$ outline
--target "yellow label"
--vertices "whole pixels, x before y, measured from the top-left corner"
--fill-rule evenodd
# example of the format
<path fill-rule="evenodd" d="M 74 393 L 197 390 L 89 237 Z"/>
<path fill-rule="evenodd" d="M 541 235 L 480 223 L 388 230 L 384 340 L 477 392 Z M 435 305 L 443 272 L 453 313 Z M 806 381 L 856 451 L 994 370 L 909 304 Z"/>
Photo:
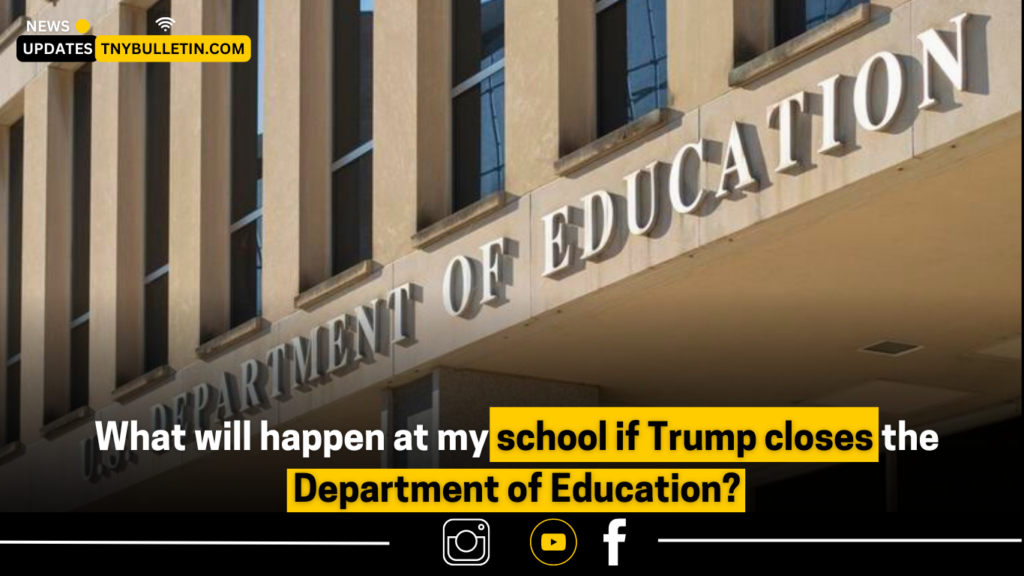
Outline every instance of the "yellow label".
<path fill-rule="evenodd" d="M 798 407 L 794 408 L 490 408 L 490 462 L 543 463 L 625 462 L 638 463 L 674 462 L 728 463 L 747 462 L 878 462 L 878 408 L 836 408 Z"/>
<path fill-rule="evenodd" d="M 95 54 L 97 62 L 247 62 L 252 57 L 250 36 L 243 35 L 182 35 L 160 36 L 138 35 L 115 35 L 111 36 L 97 36 L 95 42 Z"/>
<path fill-rule="evenodd" d="M 458 513 L 511 512 L 598 512 L 617 513 L 640 512 L 743 512 L 745 508 L 745 471 L 718 469 L 557 469 L 290 469 L 287 473 L 287 511 L 292 512 L 442 512 Z"/>

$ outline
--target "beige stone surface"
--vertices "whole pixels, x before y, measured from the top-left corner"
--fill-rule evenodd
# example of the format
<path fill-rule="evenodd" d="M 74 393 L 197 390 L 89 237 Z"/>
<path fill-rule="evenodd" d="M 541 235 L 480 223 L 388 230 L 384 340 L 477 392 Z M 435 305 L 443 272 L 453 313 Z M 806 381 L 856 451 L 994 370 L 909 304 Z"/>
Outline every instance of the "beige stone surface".
<path fill-rule="evenodd" d="M 912 156 L 912 126 L 915 108 L 908 103 L 903 106 L 891 130 L 870 133 L 858 126 L 853 118 L 852 93 L 855 79 L 863 64 L 875 53 L 885 50 L 901 55 L 909 54 L 911 47 L 910 25 L 911 7 L 906 5 L 837 40 L 826 47 L 813 52 L 741 89 L 735 90 L 701 108 L 702 136 L 726 145 L 731 121 L 740 122 L 754 176 L 760 181 L 760 191 L 734 194 L 716 205 L 702 222 L 701 244 L 726 237 L 757 222 L 907 160 Z M 770 106 L 802 90 L 810 93 L 810 115 L 802 115 L 797 124 L 798 157 L 803 167 L 792 173 L 777 173 L 779 153 L 779 131 L 768 126 L 767 111 Z M 821 98 L 818 83 L 835 74 L 842 74 L 840 136 L 848 141 L 846 148 L 839 155 L 825 155 L 817 153 L 821 140 Z M 718 189 L 720 169 L 714 165 L 707 173 L 708 188 Z M 915 83 L 908 81 L 906 103 L 915 101 L 917 90 Z M 884 101 L 883 85 L 879 83 L 873 97 Z M 903 56 L 904 69 L 909 66 Z"/>
<path fill-rule="evenodd" d="M 21 412 L 22 440 L 27 444 L 39 438 L 39 429 L 44 423 L 44 414 L 54 418 L 67 411 L 69 404 L 67 359 L 70 353 L 70 233 L 72 72 L 50 68 L 26 88 L 23 225 L 22 360 L 22 408 Z"/>
<path fill-rule="evenodd" d="M 265 127 L 263 151 L 264 189 L 263 314 L 269 321 L 275 321 L 293 312 L 295 296 L 330 276 L 330 157 L 332 148 L 330 114 L 331 59 L 323 47 L 331 44 L 330 4 L 324 0 L 316 0 L 298 5 L 289 1 L 272 1 L 267 4 L 267 19 L 276 25 L 267 27 L 267 47 L 297 45 L 297 50 L 267 50 L 267 77 L 275 80 L 266 83 L 266 101 L 275 103 L 265 106 Z"/>
<path fill-rule="evenodd" d="M 596 89 L 594 15 L 589 3 L 570 0 L 541 0 L 534 2 L 506 2 L 506 59 L 505 78 L 507 95 L 505 109 L 506 143 L 506 191 L 516 195 L 525 194 L 555 179 L 553 165 L 557 159 L 592 141 L 596 134 Z"/>
<path fill-rule="evenodd" d="M 388 265 L 376 271 L 366 280 L 347 290 L 337 297 L 309 310 L 300 310 L 273 328 L 270 337 L 272 342 L 291 343 L 295 337 L 308 337 L 313 326 L 326 326 L 328 322 L 343 315 L 349 316 L 350 327 L 355 325 L 355 310 L 379 299 L 381 303 L 385 325 L 377 327 L 384 342 L 389 342 L 392 333 L 391 315 L 386 306 L 388 295 L 394 284 L 393 265 Z M 309 387 L 309 392 L 295 392 L 288 401 L 277 404 L 276 409 L 280 421 L 285 422 L 316 409 L 330 404 L 364 389 L 384 382 L 394 374 L 394 349 L 386 343 L 381 354 L 375 354 L 364 362 L 350 362 L 349 366 L 336 373 L 324 375 L 318 383 Z M 267 350 L 268 346 L 255 344 L 252 353 L 259 355 L 260 350 Z M 327 336 L 324 332 L 322 342 L 326 344 Z M 321 353 L 326 354 L 324 346 L 321 346 Z"/>
<path fill-rule="evenodd" d="M 145 63 L 124 64 L 93 67 L 92 147 L 94 151 L 91 174 L 91 192 L 90 267 L 95 273 L 90 273 L 90 405 L 97 410 L 110 404 L 110 392 L 117 386 L 142 373 L 144 316 L 145 176 Z M 145 12 L 134 7 L 122 6 L 94 26 L 96 34 L 129 34 L 145 31 Z"/>
<path fill-rule="evenodd" d="M 733 23 L 735 1 L 699 0 L 695 2 L 670 2 L 669 15 L 671 20 L 679 23 L 670 25 L 669 42 L 669 81 L 672 97 L 671 106 L 686 112 L 728 91 L 728 73 L 734 67 Z"/>
<path fill-rule="evenodd" d="M 18 107 L 15 103 L 19 98 L 29 81 L 38 74 L 43 65 L 38 63 L 21 63 L 16 58 L 16 49 L 7 48 L 0 53 L 0 68 L 3 72 L 4 82 L 0 82 L 0 109 L 6 112 L 8 107 L 14 108 Z M 5 118 L 6 123 L 16 121 L 19 114 L 14 114 L 12 109 L 11 114 L 4 114 L 10 118 Z"/>
<path fill-rule="evenodd" d="M 375 6 L 374 61 L 374 160 L 373 259 L 385 265 L 411 251 L 411 238 L 416 231 L 447 216 L 451 209 L 450 156 L 451 73 L 449 61 L 445 55 L 450 53 L 449 0 L 418 2 L 414 0 L 397 0 Z"/>
<path fill-rule="evenodd" d="M 697 247 L 698 217 L 683 217 L 673 211 L 667 197 L 667 185 L 671 161 L 681 146 L 698 140 L 699 114 L 693 113 L 671 121 L 666 127 L 627 147 L 623 151 L 566 178 L 561 179 L 531 195 L 531 241 L 533 267 L 531 271 L 531 314 L 536 316 L 556 310 L 559 306 L 584 294 L 604 288 L 631 275 Z M 572 206 L 574 223 L 582 226 L 582 197 L 600 189 L 611 193 L 614 201 L 617 225 L 608 248 L 603 257 L 596 261 L 583 262 L 577 249 L 568 275 L 551 278 L 543 278 L 544 254 L 542 217 L 565 205 Z M 657 172 L 661 194 L 658 207 L 659 216 L 650 236 L 631 236 L 626 223 L 626 176 L 635 171 L 642 170 L 655 161 L 662 163 Z M 640 184 L 647 186 L 645 175 Z"/>
<path fill-rule="evenodd" d="M 1021 78 L 1020 74 L 1000 72 L 1021 69 L 1021 3 L 996 0 L 944 0 L 936 2 L 914 3 L 912 27 L 915 35 L 929 29 L 939 30 L 942 38 L 955 53 L 954 26 L 949 20 L 964 12 L 972 15 L 965 24 L 967 71 L 965 91 L 955 93 L 951 84 L 934 63 L 932 74 L 939 106 L 920 112 L 914 125 L 914 150 L 916 155 L 924 155 L 952 141 L 959 135 L 1019 113 L 1021 109 Z M 916 62 L 912 77 L 916 79 L 922 75 L 923 57 L 921 43 L 915 38 L 912 53 Z"/>
<path fill-rule="evenodd" d="M 229 123 L 230 72 L 227 64 L 193 63 L 172 63 L 170 114 L 176 120 L 171 123 L 170 169 L 169 322 L 169 363 L 177 369 L 195 360 L 195 348 L 202 342 L 225 331 L 229 326 L 229 216 L 230 212 Z M 208 1 L 186 0 L 174 4 L 175 34 L 226 33 L 230 32 L 230 3 L 226 0 Z"/>
<path fill-rule="evenodd" d="M 401 373 L 428 366 L 446 354 L 528 319 L 530 314 L 530 290 L 533 253 L 531 236 L 524 232 L 531 228 L 532 211 L 530 206 L 534 196 L 514 200 L 478 225 L 431 245 L 428 249 L 397 261 L 394 265 L 394 287 L 412 282 L 422 288 L 420 298 L 415 304 L 415 344 L 406 346 L 399 345 L 394 349 L 395 373 Z M 443 279 L 449 263 L 457 256 L 464 256 L 470 259 L 475 271 L 474 291 L 468 314 L 464 317 L 452 317 L 443 306 Z M 482 246 L 502 238 L 508 238 L 506 249 L 508 257 L 503 259 L 501 270 L 507 284 L 503 297 L 491 304 L 480 305 L 482 274 Z"/>

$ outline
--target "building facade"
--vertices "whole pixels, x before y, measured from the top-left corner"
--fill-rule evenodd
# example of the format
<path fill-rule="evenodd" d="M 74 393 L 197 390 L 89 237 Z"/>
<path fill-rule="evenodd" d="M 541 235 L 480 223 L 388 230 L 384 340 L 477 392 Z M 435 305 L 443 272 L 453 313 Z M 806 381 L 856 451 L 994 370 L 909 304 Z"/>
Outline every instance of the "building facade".
<path fill-rule="evenodd" d="M 94 422 L 135 420 L 143 427 L 209 429 L 242 419 L 283 429 L 486 428 L 490 406 L 880 406 L 884 420 L 956 433 L 1003 421 L 1019 422 L 1021 386 L 1021 4 L 1002 0 L 300 0 L 0 0 L 0 347 L 7 366 L 0 376 L 0 511 L 252 506 L 245 494 L 270 495 L 255 506 L 280 510 L 285 467 L 481 466 L 464 454 L 357 451 L 312 463 L 287 453 L 100 452 Z M 38 21 L 90 21 L 93 34 L 248 34 L 256 57 L 243 64 L 32 64 L 16 61 L 13 39 Z M 752 468 L 752 481 L 770 486 L 807 469 Z M 240 484 L 235 505 L 203 487 L 212 476 Z M 169 30 L 155 24 L 162 15 L 175 19 Z"/>

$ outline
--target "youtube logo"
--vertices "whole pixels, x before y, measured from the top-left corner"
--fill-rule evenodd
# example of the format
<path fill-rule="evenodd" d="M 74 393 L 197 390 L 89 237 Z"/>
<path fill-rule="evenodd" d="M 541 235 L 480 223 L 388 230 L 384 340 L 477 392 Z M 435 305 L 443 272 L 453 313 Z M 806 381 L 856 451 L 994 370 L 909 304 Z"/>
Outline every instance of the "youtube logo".
<path fill-rule="evenodd" d="M 536 526 L 531 534 L 530 544 L 532 553 L 537 560 L 543 564 L 551 566 L 558 566 L 566 563 L 574 556 L 577 546 L 577 537 L 573 528 L 566 521 L 559 519 L 549 519 L 543 521 Z"/>
<path fill-rule="evenodd" d="M 564 551 L 566 548 L 566 538 L 565 534 L 559 533 L 557 534 L 543 534 L 541 538 L 541 546 L 543 551 Z"/>

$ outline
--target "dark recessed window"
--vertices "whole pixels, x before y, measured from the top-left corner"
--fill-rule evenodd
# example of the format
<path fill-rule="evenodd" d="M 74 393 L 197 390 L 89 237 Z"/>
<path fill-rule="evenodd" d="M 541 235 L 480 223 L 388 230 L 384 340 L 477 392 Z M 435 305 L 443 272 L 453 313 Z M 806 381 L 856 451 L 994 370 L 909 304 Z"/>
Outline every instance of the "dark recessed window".
<path fill-rule="evenodd" d="M 10 0 L 10 16 L 7 24 L 13 23 L 14 20 L 25 15 L 25 0 Z"/>
<path fill-rule="evenodd" d="M 775 44 L 779 45 L 816 27 L 858 5 L 868 3 L 870 0 L 775 0 Z"/>
<path fill-rule="evenodd" d="M 21 366 L 20 362 L 15 362 L 7 366 L 7 377 L 5 399 L 5 416 L 4 431 L 6 435 L 4 440 L 5 444 L 20 440 L 20 376 Z"/>
<path fill-rule="evenodd" d="M 625 125 L 649 112 L 667 105 L 667 17 L 665 0 L 597 0 L 596 5 L 597 36 L 598 126 L 599 135 L 603 135 Z"/>
<path fill-rule="evenodd" d="M 20 377 L 22 247 L 23 141 L 23 121 L 20 120 L 9 128 L 8 151 L 8 212 L 6 236 L 7 242 L 7 300 L 6 304 L 7 316 L 6 321 L 7 345 L 5 361 L 6 377 L 6 387 L 4 401 L 4 429 L 0 431 L 4 436 L 4 442 L 12 442 L 20 439 Z"/>
<path fill-rule="evenodd" d="M 333 3 L 333 59 L 332 82 L 333 136 L 331 246 L 332 274 L 337 274 L 372 256 L 372 186 L 373 38 L 374 0 L 340 0 Z"/>
<path fill-rule="evenodd" d="M 88 405 L 89 371 L 89 295 L 90 243 L 91 101 L 92 79 L 91 64 L 85 64 L 74 73 L 72 144 L 71 269 L 71 314 L 70 323 L 71 337 L 70 378 L 71 382 L 69 411 Z"/>
<path fill-rule="evenodd" d="M 263 98 L 265 1 L 233 0 L 232 5 L 232 34 L 251 36 L 254 57 L 244 63 L 231 63 L 231 225 L 230 318 L 232 328 L 260 315 L 261 311 L 262 173 Z"/>
<path fill-rule="evenodd" d="M 452 94 L 453 104 L 453 212 L 504 188 L 505 173 L 504 160 L 505 137 L 504 114 L 505 95 L 504 74 L 504 0 L 463 0 L 452 4 L 453 82 Z"/>
<path fill-rule="evenodd" d="M 144 371 L 149 371 L 167 364 L 168 328 L 169 222 L 169 161 L 170 63 L 146 63 L 145 198 L 145 236 L 144 309 Z M 171 0 L 161 0 L 147 11 L 147 35 L 169 35 L 169 30 L 165 31 L 156 24 L 157 19 L 171 16 Z"/>

